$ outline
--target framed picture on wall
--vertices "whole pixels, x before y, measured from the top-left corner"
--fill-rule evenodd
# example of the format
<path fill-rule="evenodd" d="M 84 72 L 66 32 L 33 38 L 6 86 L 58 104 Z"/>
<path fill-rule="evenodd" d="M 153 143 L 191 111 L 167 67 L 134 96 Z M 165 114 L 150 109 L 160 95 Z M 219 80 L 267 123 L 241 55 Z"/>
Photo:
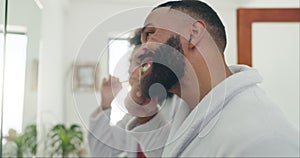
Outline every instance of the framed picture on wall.
<path fill-rule="evenodd" d="M 88 64 L 78 64 L 74 65 L 74 69 L 73 84 L 73 89 L 77 91 L 97 91 L 98 89 L 98 81 L 99 69 L 97 64 L 95 63 L 90 63 Z"/>

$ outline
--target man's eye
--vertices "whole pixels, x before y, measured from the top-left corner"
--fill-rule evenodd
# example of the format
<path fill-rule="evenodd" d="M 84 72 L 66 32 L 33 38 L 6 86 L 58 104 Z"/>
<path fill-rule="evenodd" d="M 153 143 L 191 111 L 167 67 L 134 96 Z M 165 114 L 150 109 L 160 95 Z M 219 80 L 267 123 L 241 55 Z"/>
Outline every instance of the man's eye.
<path fill-rule="evenodd" d="M 147 32 L 145 33 L 146 37 L 147 37 L 153 34 L 153 32 Z"/>
<path fill-rule="evenodd" d="M 149 37 L 156 32 L 153 30 L 145 30 L 142 34 L 142 42 L 147 42 Z"/>

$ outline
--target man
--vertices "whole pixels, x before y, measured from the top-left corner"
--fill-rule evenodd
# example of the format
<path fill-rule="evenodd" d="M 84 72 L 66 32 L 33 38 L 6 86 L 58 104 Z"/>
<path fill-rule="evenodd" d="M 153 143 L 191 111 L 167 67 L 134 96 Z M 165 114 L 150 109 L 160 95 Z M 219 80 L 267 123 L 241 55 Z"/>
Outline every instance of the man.
<path fill-rule="evenodd" d="M 220 19 L 213 9 L 203 2 L 192 0 L 185 1 L 173 1 L 162 4 L 153 9 L 146 19 L 142 31 L 142 49 L 137 53 L 141 66 L 130 78 L 140 78 L 140 84 L 134 84 L 127 99 L 143 107 L 154 106 L 156 101 L 162 96 L 159 92 L 162 86 L 166 91 L 176 94 L 188 104 L 179 107 L 172 123 L 169 133 L 148 133 L 154 129 L 159 129 L 161 125 L 153 123 L 153 119 L 164 120 L 161 116 L 150 113 L 146 116 L 138 116 L 129 121 L 126 127 L 139 142 L 144 152 L 159 148 L 157 144 L 153 147 L 154 142 L 160 142 L 162 153 L 157 152 L 149 156 L 164 157 L 196 157 L 203 156 L 208 157 L 223 156 L 228 157 L 255 156 L 299 156 L 299 132 L 290 124 L 276 105 L 270 101 L 266 95 L 257 85 L 263 80 L 256 70 L 243 65 L 227 66 L 223 55 L 226 45 L 226 36 L 225 29 Z M 156 91 L 153 84 L 162 85 Z M 128 106 L 133 105 L 128 101 Z"/>
<path fill-rule="evenodd" d="M 101 100 L 100 107 L 97 107 L 90 117 L 88 138 L 90 151 L 92 156 L 99 157 L 136 157 L 140 158 L 144 156 L 140 149 L 139 149 L 137 141 L 124 129 L 126 124 L 133 117 L 127 113 L 115 126 L 110 125 L 110 121 L 111 105 L 113 100 L 117 101 L 118 96 L 116 96 L 122 88 L 122 86 L 118 78 L 111 76 L 110 75 L 107 79 L 103 79 L 101 87 Z M 140 39 L 140 30 L 137 30 L 132 38 L 129 39 L 130 44 L 135 47 L 131 55 L 130 62 L 130 66 L 128 71 L 130 75 L 136 68 L 139 65 L 134 58 L 136 57 L 134 53 L 138 48 L 141 43 Z M 162 107 L 160 112 L 167 113 L 169 120 L 173 117 L 174 112 L 177 108 L 177 105 L 175 103 L 179 102 L 179 98 L 175 96 L 173 98 L 169 93 L 169 97 L 161 103 Z M 123 100 L 122 102 L 118 102 L 123 105 Z M 167 106 L 164 104 L 171 104 Z"/>

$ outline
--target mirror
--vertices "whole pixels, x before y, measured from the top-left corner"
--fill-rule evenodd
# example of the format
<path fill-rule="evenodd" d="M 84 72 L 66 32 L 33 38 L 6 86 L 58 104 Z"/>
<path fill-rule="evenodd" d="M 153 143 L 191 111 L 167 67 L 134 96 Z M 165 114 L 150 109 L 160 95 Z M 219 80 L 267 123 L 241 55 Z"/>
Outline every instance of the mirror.
<path fill-rule="evenodd" d="M 300 11 L 299 7 L 294 9 L 239 9 L 237 13 L 238 25 L 238 64 L 244 64 L 258 68 L 265 82 L 261 85 L 267 92 L 273 101 L 278 104 L 281 109 L 290 121 L 299 131 L 299 34 L 300 18 L 299 20 Z M 290 63 L 287 65 L 281 64 L 283 63 Z"/>
<path fill-rule="evenodd" d="M 245 64 L 251 66 L 252 66 L 252 23 L 257 22 L 299 22 L 300 20 L 298 15 L 300 14 L 300 9 L 298 8 L 287 8 L 279 9 L 281 8 L 271 9 L 272 8 L 264 9 L 252 9 L 248 8 L 250 9 L 238 9 L 237 12 L 237 34 L 238 40 L 237 38 L 238 60 L 238 64 Z"/>
<path fill-rule="evenodd" d="M 58 124 L 63 124 L 66 128 L 73 124 L 79 124 L 85 133 L 90 114 L 99 106 L 100 98 L 99 90 L 85 91 L 78 91 L 72 86 L 74 67 L 82 64 L 87 65 L 99 62 L 99 80 L 111 73 L 109 62 L 115 63 L 113 54 L 108 55 L 109 40 L 116 38 L 134 28 L 142 26 L 145 18 L 154 5 L 162 2 L 162 0 L 143 1 L 137 0 L 128 1 L 118 0 L 111 1 L 107 0 L 101 1 L 94 0 L 88 1 L 84 0 L 0 0 L 0 26 L 3 33 L 5 10 L 7 14 L 7 51 L 16 53 L 9 53 L 8 57 L 15 60 L 5 60 L 9 74 L 5 74 L 6 80 L 5 84 L 10 91 L 5 93 L 8 99 L 4 100 L 4 116 L 2 132 L 4 137 L 3 142 L 4 147 L 10 135 L 24 132 L 28 125 L 35 124 L 38 131 L 35 135 L 38 140 L 38 149 L 35 149 L 36 155 L 40 157 L 52 155 L 47 150 L 46 140 L 47 134 L 51 128 Z M 238 18 L 238 26 L 245 26 L 245 28 L 238 27 L 239 47 L 239 62 L 257 67 L 263 62 L 261 57 L 256 57 L 256 51 L 260 52 L 261 48 L 254 42 L 253 62 L 252 57 L 251 33 L 252 22 L 256 21 L 257 17 L 288 21 L 298 20 L 299 8 L 295 9 L 282 9 L 284 13 L 271 9 L 258 9 L 259 13 L 241 12 L 246 18 Z M 242 2 L 218 3 L 226 21 L 229 20 L 228 31 L 234 35 L 236 31 L 235 22 L 235 11 L 237 4 Z M 3 46 L 4 37 L 0 42 L 0 72 L 2 75 L 3 63 Z M 85 150 L 85 155 L 89 156 L 86 142 L 80 147 Z M 261 34 L 254 31 L 254 38 L 261 38 L 255 34 Z M 88 75 L 90 79 L 92 70 L 88 69 Z M 4 3 L 8 1 L 8 9 L 6 10 Z M 271 14 L 265 14 L 266 10 L 271 10 Z M 265 26 L 258 26 L 259 31 Z M 114 53 L 120 50 L 109 50 Z M 8 133 L 10 128 L 16 129 Z M 27 152 L 27 156 L 33 156 Z M 128 73 L 124 71 L 124 75 Z"/>
<path fill-rule="evenodd" d="M 253 23 L 252 30 L 252 63 L 253 67 L 258 69 L 264 80 L 261 85 L 271 99 L 273 101 L 279 106 L 293 125 L 299 130 L 299 74 L 300 70 L 299 65 L 299 46 L 300 22 L 289 23 L 285 22 L 283 23 Z M 283 63 L 290 63 L 288 64 L 281 64 Z M 276 32 L 276 35 L 273 34 Z"/>

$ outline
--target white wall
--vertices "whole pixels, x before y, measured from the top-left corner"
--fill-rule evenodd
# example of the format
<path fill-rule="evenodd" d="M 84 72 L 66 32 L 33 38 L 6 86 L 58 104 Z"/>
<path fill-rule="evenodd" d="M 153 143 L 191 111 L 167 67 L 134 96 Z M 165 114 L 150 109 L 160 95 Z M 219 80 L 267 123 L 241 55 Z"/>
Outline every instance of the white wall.
<path fill-rule="evenodd" d="M 58 0 L 44 0 L 43 5 L 44 7 L 42 11 L 41 36 L 41 44 L 39 58 L 39 70 L 38 101 L 38 116 L 40 120 L 46 117 L 45 113 L 51 114 L 51 120 L 46 120 L 44 121 L 63 122 L 63 106 L 64 108 L 63 99 L 63 78 L 64 74 L 63 55 L 63 10 L 62 1 Z"/>
<path fill-rule="evenodd" d="M 44 141 L 48 133 L 49 129 L 53 127 L 55 124 L 64 122 L 64 108 L 65 106 L 63 102 L 64 98 L 63 79 L 64 74 L 63 55 L 63 13 L 64 15 L 63 5 L 61 0 L 42 0 L 43 8 L 41 15 L 42 19 L 41 24 L 41 41 L 39 59 L 38 82 L 38 112 L 37 116 L 38 138 L 38 142 L 41 142 L 38 147 L 37 156 L 44 156 L 49 155 L 45 151 L 44 145 Z"/>

